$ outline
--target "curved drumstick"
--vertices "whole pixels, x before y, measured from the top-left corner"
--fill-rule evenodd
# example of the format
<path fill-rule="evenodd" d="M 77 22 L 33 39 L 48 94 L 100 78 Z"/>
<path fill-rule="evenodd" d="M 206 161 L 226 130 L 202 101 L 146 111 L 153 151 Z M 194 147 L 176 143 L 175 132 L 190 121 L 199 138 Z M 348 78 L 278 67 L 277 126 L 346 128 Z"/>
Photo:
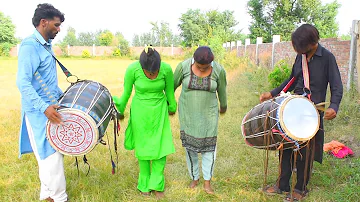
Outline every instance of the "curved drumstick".
<path fill-rule="evenodd" d="M 315 104 L 316 109 L 321 111 L 325 112 L 326 108 L 325 110 L 325 105 L 329 103 L 330 102 L 320 102 L 322 103 Z"/>

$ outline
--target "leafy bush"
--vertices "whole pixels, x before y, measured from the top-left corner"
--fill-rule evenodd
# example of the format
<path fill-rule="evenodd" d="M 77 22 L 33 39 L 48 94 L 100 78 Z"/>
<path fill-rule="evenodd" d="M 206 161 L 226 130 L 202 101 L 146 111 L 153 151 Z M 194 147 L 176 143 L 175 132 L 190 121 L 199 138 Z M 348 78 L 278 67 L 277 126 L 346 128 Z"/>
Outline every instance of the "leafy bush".
<path fill-rule="evenodd" d="M 115 48 L 117 49 L 114 49 L 112 55 L 117 57 L 121 56 L 121 52 L 119 48 Z"/>
<path fill-rule="evenodd" d="M 130 54 L 130 50 L 128 41 L 124 39 L 125 40 L 121 40 L 119 45 L 119 49 L 120 49 L 121 56 L 129 55 Z"/>
<path fill-rule="evenodd" d="M 225 52 L 223 58 L 219 60 L 214 60 L 219 62 L 226 70 L 240 68 L 244 70 L 246 68 L 247 64 L 246 58 L 237 57 L 237 55 L 236 51 L 233 51 L 229 52 Z"/>
<path fill-rule="evenodd" d="M 275 66 L 273 71 L 268 75 L 268 79 L 270 83 L 272 88 L 276 88 L 277 87 L 287 79 L 288 79 L 291 73 L 291 69 L 289 64 L 284 60 L 280 60 Z"/>
<path fill-rule="evenodd" d="M 1 43 L 0 46 L 0 56 L 8 56 L 6 57 L 10 56 L 10 51 L 13 46 L 11 43 L 5 42 L 6 43 Z"/>
<path fill-rule="evenodd" d="M 63 42 L 62 42 L 57 45 L 60 47 L 62 55 L 61 53 L 61 56 L 65 57 L 69 57 L 67 48 L 67 44 Z"/>
<path fill-rule="evenodd" d="M 183 51 L 184 59 L 185 59 L 193 57 L 194 52 L 195 52 L 198 47 L 196 46 L 194 46 L 190 48 L 189 47 L 185 47 L 183 48 L 184 52 Z"/>
<path fill-rule="evenodd" d="M 82 53 L 82 58 L 90 58 L 91 56 L 90 51 L 88 50 L 83 50 Z"/>
<path fill-rule="evenodd" d="M 247 83 L 243 84 L 246 85 L 247 85 L 249 90 L 252 92 L 256 93 L 257 97 L 258 96 L 263 92 L 266 92 L 272 89 L 269 86 L 269 82 L 266 81 L 266 79 L 269 75 L 270 72 L 269 69 L 265 68 L 258 67 L 257 69 L 255 66 L 255 64 L 252 64 L 244 73 L 244 75 L 247 79 Z"/>

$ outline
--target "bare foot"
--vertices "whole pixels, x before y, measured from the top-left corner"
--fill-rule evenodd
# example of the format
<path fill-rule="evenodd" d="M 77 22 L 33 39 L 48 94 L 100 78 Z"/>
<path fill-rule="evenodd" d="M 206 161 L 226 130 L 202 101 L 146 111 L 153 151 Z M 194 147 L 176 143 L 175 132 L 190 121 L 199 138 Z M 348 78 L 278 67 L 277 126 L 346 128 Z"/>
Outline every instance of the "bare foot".
<path fill-rule="evenodd" d="M 140 192 L 141 195 L 146 196 L 150 196 L 150 192 Z"/>
<path fill-rule="evenodd" d="M 197 180 L 192 180 L 192 181 L 189 186 L 189 188 L 193 189 L 194 188 L 198 185 L 199 179 Z"/>
<path fill-rule="evenodd" d="M 211 186 L 210 181 L 211 180 L 205 180 L 204 183 L 204 189 L 207 194 L 214 194 L 214 191 Z"/>
<path fill-rule="evenodd" d="M 161 198 L 165 197 L 165 196 L 164 192 L 156 191 L 154 191 L 155 195 L 157 199 L 161 199 Z"/>
<path fill-rule="evenodd" d="M 49 197 L 44 200 L 46 200 L 50 202 L 54 202 L 55 201 L 51 198 Z"/>

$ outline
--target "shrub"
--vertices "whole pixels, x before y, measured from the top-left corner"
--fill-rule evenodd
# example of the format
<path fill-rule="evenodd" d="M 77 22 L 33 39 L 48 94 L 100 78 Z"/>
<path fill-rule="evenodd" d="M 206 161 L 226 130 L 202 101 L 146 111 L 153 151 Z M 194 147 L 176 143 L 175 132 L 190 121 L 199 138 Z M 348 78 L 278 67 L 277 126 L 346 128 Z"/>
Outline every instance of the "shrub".
<path fill-rule="evenodd" d="M 291 69 L 289 64 L 284 60 L 280 60 L 275 66 L 272 72 L 268 75 L 268 79 L 270 83 L 272 88 L 275 88 L 279 86 L 287 79 L 288 79 L 291 73 Z"/>
<path fill-rule="evenodd" d="M 128 41 L 127 41 L 124 39 L 125 40 L 121 40 L 119 46 L 119 51 L 120 49 L 121 56 L 129 55 L 130 54 L 130 50 Z"/>
<path fill-rule="evenodd" d="M 91 56 L 90 52 L 88 51 L 90 50 L 83 50 L 82 53 L 82 58 L 90 58 Z"/>
<path fill-rule="evenodd" d="M 235 69 L 240 68 L 244 70 L 246 66 L 246 60 L 245 58 L 237 57 L 237 55 L 236 51 L 232 51 L 230 52 L 225 52 L 223 58 L 218 61 L 226 70 L 233 69 Z"/>
<path fill-rule="evenodd" d="M 8 56 L 6 57 L 10 56 L 10 51 L 13 46 L 13 45 L 7 42 L 3 43 L 1 43 L 0 46 L 0 56 Z"/>
<path fill-rule="evenodd" d="M 115 48 L 117 49 L 114 49 L 112 55 L 117 57 L 121 56 L 121 52 L 119 48 Z"/>

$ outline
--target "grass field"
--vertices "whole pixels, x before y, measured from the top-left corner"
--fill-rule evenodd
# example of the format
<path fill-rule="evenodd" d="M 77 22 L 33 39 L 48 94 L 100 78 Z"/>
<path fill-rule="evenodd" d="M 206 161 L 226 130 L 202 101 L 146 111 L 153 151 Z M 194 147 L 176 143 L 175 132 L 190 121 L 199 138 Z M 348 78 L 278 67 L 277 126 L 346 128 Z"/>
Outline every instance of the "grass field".
<path fill-rule="evenodd" d="M 179 124 L 177 114 L 171 118 L 173 138 L 177 153 L 168 156 L 165 172 L 166 180 L 166 197 L 161 201 L 282 201 L 283 196 L 266 196 L 259 189 L 262 185 L 264 180 L 263 167 L 264 152 L 245 145 L 240 130 L 241 121 L 246 112 L 258 103 L 258 92 L 266 89 L 265 80 L 260 73 L 245 73 L 246 65 L 228 71 L 228 111 L 225 115 L 220 116 L 217 155 L 213 184 L 216 194 L 212 196 L 206 194 L 202 188 L 202 180 L 199 187 L 193 190 L 186 188 L 190 181 L 187 171 L 184 152 L 179 137 Z M 0 169 L 0 201 L 38 201 L 40 185 L 36 160 L 31 153 L 18 158 L 18 134 L 20 123 L 20 95 L 15 85 L 17 63 L 16 59 L 0 59 L 0 66 Z M 128 115 L 128 109 L 125 114 L 126 118 L 121 123 L 122 128 L 120 136 L 118 171 L 112 176 L 109 150 L 107 146 L 97 145 L 94 150 L 87 155 L 91 168 L 89 175 L 85 176 L 87 167 L 80 161 L 80 177 L 78 177 L 74 158 L 65 156 L 65 167 L 68 193 L 71 201 L 156 201 L 154 196 L 146 198 L 140 196 L 136 188 L 138 172 L 137 160 L 132 151 L 126 151 L 123 147 L 124 131 L 127 125 Z M 359 201 L 360 195 L 360 161 L 358 157 L 343 159 L 337 159 L 325 154 L 324 163 L 320 165 L 315 162 L 313 174 L 309 187 L 311 191 L 307 201 Z M 121 95 L 122 89 L 123 76 L 126 68 L 132 61 L 128 60 L 61 59 L 62 63 L 74 74 L 80 78 L 98 81 L 107 87 L 113 95 Z M 342 107 L 350 109 L 340 111 L 339 116 L 335 121 L 325 122 L 326 136 L 326 142 L 336 139 L 349 144 L 359 155 L 360 107 L 351 97 L 345 97 Z M 277 161 L 276 152 L 270 153 L 268 182 L 273 183 L 277 176 Z M 68 85 L 65 80 L 65 76 L 59 71 L 60 86 L 64 91 Z M 111 144 L 113 137 L 110 124 L 108 132 Z M 179 61 L 168 61 L 174 69 Z M 180 90 L 176 90 L 177 97 Z"/>

